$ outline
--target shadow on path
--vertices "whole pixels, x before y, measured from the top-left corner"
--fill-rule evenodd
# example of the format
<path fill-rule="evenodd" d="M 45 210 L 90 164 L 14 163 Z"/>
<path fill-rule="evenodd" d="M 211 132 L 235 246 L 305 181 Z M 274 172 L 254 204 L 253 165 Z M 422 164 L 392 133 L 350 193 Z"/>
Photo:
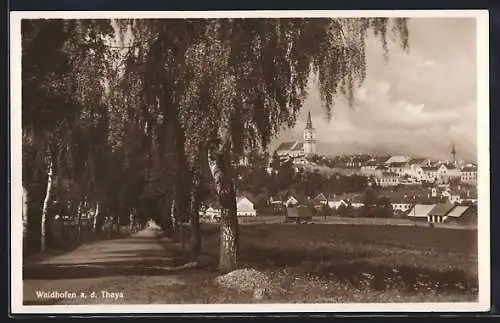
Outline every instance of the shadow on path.
<path fill-rule="evenodd" d="M 28 263 L 23 266 L 23 279 L 41 280 L 46 279 L 52 280 L 61 279 L 90 278 L 120 275 L 138 275 L 145 276 L 164 275 L 186 269 L 182 265 L 188 261 L 187 257 L 178 252 L 173 244 L 167 244 L 159 240 L 163 232 L 149 228 L 125 238 L 102 241 L 81 246 L 71 252 L 41 261 Z"/>

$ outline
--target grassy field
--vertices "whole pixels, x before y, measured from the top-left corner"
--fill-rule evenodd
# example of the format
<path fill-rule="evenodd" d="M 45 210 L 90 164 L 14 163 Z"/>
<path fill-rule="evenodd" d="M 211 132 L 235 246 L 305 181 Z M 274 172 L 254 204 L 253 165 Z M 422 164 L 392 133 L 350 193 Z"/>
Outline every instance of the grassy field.
<path fill-rule="evenodd" d="M 397 217 L 385 218 L 374 218 L 352 217 L 347 217 L 331 216 L 327 217 L 317 216 L 313 216 L 310 222 L 317 224 L 342 224 L 355 225 L 378 226 L 410 226 L 429 227 L 429 223 L 425 220 L 419 219 L 416 221 L 410 218 L 406 217 L 395 218 Z M 252 224 L 276 224 L 284 222 L 284 216 L 270 215 L 264 215 L 266 216 L 246 217 L 239 217 L 239 223 L 243 225 Z M 438 228 L 442 228 L 475 230 L 478 227 L 474 224 L 461 224 L 448 222 L 446 223 L 434 223 L 434 227 Z"/>
<path fill-rule="evenodd" d="M 91 250 L 94 256 L 111 261 L 114 254 L 125 259 L 137 259 L 136 269 L 126 270 L 116 266 L 92 276 L 81 270 L 81 276 L 39 278 L 25 279 L 24 288 L 25 295 L 33 294 L 33 290 L 63 290 L 74 289 L 92 291 L 121 291 L 126 296 L 122 299 L 87 299 L 61 300 L 58 304 L 168 304 L 191 303 L 250 303 L 255 302 L 286 303 L 426 302 L 453 302 L 476 301 L 478 292 L 477 253 L 477 234 L 475 230 L 398 226 L 334 224 L 257 224 L 240 226 L 240 263 L 242 268 L 254 268 L 266 274 L 270 281 L 269 295 L 265 299 L 255 300 L 252 294 L 219 287 L 213 280 L 220 274 L 217 269 L 219 237 L 217 224 L 202 224 L 203 251 L 208 265 L 204 267 L 175 270 L 160 269 L 165 265 L 155 258 L 168 258 L 170 263 L 176 266 L 190 261 L 182 247 L 166 238 L 130 238 L 120 243 L 119 239 L 100 242 L 101 248 L 89 248 L 73 256 L 83 260 Z M 138 242 L 144 244 L 144 250 L 138 251 Z M 118 249 L 111 252 L 112 243 Z M 35 304 L 36 299 L 31 300 L 25 300 Z M 188 238 L 186 231 L 183 238 Z"/>
<path fill-rule="evenodd" d="M 477 234 L 475 230 L 459 230 L 440 228 L 392 226 L 335 225 L 312 224 L 306 225 L 257 224 L 240 227 L 241 267 L 251 267 L 264 272 L 270 276 L 275 287 L 270 299 L 274 302 L 405 302 L 474 301 L 477 297 Z M 216 270 L 212 268 L 194 275 L 196 289 L 181 287 L 176 293 L 176 300 L 188 302 L 200 302 L 249 301 L 249 295 L 229 294 L 214 287 L 212 283 Z M 203 227 L 203 248 L 216 263 L 218 251 L 218 227 L 206 223 Z"/>

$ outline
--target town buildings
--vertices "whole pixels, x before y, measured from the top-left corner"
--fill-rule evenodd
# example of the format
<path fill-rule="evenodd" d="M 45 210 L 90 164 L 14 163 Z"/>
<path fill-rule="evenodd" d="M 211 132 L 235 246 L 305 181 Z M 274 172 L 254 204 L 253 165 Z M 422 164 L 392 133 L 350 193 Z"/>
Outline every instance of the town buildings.
<path fill-rule="evenodd" d="M 312 124 L 311 115 L 309 110 L 308 114 L 305 128 L 303 131 L 303 141 L 284 142 L 280 144 L 276 150 L 276 153 L 281 157 L 293 157 L 291 158 L 309 157 L 317 153 L 317 144 L 316 133 L 315 129 Z"/>

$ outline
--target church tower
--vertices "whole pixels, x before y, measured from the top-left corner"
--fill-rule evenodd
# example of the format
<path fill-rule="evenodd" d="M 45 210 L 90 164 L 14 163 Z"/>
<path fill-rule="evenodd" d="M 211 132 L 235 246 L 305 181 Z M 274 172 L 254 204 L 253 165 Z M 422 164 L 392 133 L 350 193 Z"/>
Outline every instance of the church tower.
<path fill-rule="evenodd" d="M 453 164 L 456 164 L 457 160 L 456 162 L 456 152 L 455 145 L 456 144 L 452 143 L 452 150 L 451 152 L 453 160 Z"/>
<path fill-rule="evenodd" d="M 312 126 L 311 115 L 309 110 L 307 120 L 306 127 L 303 132 L 303 145 L 304 153 L 306 156 L 310 156 L 316 154 L 316 145 L 315 130 Z"/>

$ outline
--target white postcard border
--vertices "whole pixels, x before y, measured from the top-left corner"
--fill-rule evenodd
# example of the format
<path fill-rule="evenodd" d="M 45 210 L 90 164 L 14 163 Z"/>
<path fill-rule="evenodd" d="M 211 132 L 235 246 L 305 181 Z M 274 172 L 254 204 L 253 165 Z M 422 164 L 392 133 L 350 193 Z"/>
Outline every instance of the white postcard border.
<path fill-rule="evenodd" d="M 100 313 L 121 314 L 158 313 L 205 313 L 312 312 L 446 312 L 490 311 L 490 222 L 489 107 L 489 14 L 487 10 L 369 10 L 312 11 L 169 11 L 108 11 L 49 11 L 45 12 L 23 11 L 14 11 L 10 13 L 10 33 L 11 121 L 10 125 L 11 143 L 11 230 L 10 234 L 11 242 L 11 310 L 12 314 Z M 338 304 L 183 304 L 162 305 L 158 304 L 144 305 L 23 305 L 22 258 L 22 183 L 21 179 L 22 171 L 21 145 L 22 141 L 21 118 L 21 40 L 20 19 L 53 18 L 71 19 L 100 18 L 128 18 L 132 17 L 137 18 L 268 18 L 289 17 L 368 17 L 379 16 L 383 17 L 440 18 L 476 18 L 477 50 L 477 108 L 478 186 L 478 261 L 479 297 L 478 302 L 464 303 L 360 303 Z"/>

